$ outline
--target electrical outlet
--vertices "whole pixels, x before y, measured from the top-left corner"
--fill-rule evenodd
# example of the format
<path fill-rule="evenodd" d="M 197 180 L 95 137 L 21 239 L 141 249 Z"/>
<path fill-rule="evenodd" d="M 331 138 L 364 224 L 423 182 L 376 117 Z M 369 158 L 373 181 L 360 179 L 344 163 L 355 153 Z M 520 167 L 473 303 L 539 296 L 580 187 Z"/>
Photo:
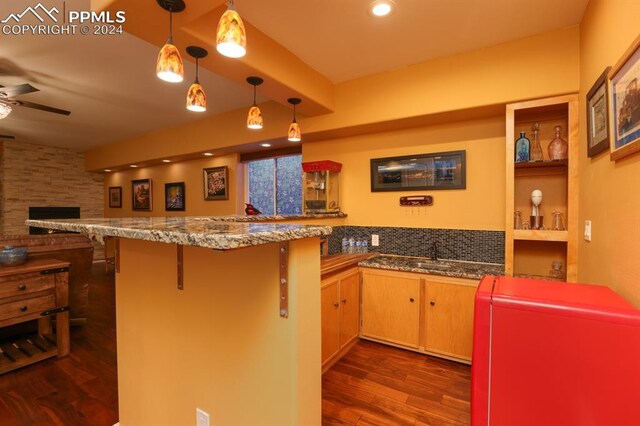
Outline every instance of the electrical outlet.
<path fill-rule="evenodd" d="M 591 221 L 589 220 L 585 220 L 584 235 L 584 239 L 587 241 L 591 241 L 592 237 L 592 228 Z"/>
<path fill-rule="evenodd" d="M 210 426 L 210 418 L 208 413 L 198 408 L 196 410 L 196 426 Z"/>
<path fill-rule="evenodd" d="M 372 235 L 371 236 L 371 246 L 375 247 L 379 246 L 379 235 L 374 234 Z"/>

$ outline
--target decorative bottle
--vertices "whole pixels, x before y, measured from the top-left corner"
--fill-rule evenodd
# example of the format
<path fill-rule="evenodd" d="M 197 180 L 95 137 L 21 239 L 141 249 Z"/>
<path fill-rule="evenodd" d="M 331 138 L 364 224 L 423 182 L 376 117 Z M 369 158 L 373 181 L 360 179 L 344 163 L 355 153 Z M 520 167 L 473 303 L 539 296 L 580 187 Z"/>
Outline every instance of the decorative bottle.
<path fill-rule="evenodd" d="M 525 137 L 525 132 L 520 132 L 520 136 L 515 142 L 515 162 L 528 162 L 529 160 L 530 143 L 529 139 Z"/>
<path fill-rule="evenodd" d="M 555 137 L 550 143 L 548 147 L 549 160 L 562 160 L 568 158 L 568 145 L 566 141 L 561 137 L 561 127 L 556 125 L 555 130 Z"/>
<path fill-rule="evenodd" d="M 530 161 L 542 161 L 544 160 L 543 156 L 543 152 L 539 140 L 539 123 L 535 123 L 533 127 L 533 140 L 531 144 L 530 155 Z"/>

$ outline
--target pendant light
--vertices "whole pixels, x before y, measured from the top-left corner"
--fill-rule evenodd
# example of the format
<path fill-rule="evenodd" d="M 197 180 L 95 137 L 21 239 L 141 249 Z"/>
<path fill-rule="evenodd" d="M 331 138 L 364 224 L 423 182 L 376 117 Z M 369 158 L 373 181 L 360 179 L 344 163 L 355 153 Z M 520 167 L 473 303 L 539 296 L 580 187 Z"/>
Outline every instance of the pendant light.
<path fill-rule="evenodd" d="M 156 73 L 159 78 L 167 82 L 176 83 L 182 82 L 184 77 L 184 71 L 183 62 L 177 47 L 173 44 L 172 23 L 172 14 L 181 12 L 185 8 L 185 4 L 183 0 L 156 0 L 161 7 L 169 12 L 170 16 L 170 28 L 169 37 L 166 43 L 159 52 L 156 67 Z"/>
<path fill-rule="evenodd" d="M 288 141 L 297 142 L 301 141 L 301 133 L 300 128 L 296 120 L 296 105 L 301 104 L 301 99 L 297 98 L 288 98 L 288 102 L 293 105 L 293 120 L 289 128 L 288 135 Z"/>
<path fill-rule="evenodd" d="M 0 119 L 4 119 L 5 118 L 12 112 L 12 106 L 6 103 L 0 102 Z"/>
<path fill-rule="evenodd" d="M 186 106 L 190 111 L 199 112 L 205 112 L 207 106 L 206 95 L 202 86 L 200 85 L 198 77 L 199 64 L 198 60 L 207 56 L 208 52 L 203 48 L 196 46 L 189 46 L 185 51 L 196 60 L 196 75 L 194 83 L 190 87 L 187 94 Z"/>
<path fill-rule="evenodd" d="M 246 34 L 244 25 L 241 18 L 234 8 L 234 0 L 228 0 L 228 8 L 221 17 L 217 27 L 216 44 L 217 51 L 224 56 L 232 58 L 239 58 L 245 56 L 246 52 Z"/>
<path fill-rule="evenodd" d="M 250 109 L 247 116 L 247 127 L 250 129 L 263 129 L 263 118 L 260 110 L 256 103 L 256 90 L 257 86 L 262 84 L 264 80 L 261 77 L 252 76 L 247 78 L 247 82 L 252 85 L 254 90 L 253 105 Z"/>

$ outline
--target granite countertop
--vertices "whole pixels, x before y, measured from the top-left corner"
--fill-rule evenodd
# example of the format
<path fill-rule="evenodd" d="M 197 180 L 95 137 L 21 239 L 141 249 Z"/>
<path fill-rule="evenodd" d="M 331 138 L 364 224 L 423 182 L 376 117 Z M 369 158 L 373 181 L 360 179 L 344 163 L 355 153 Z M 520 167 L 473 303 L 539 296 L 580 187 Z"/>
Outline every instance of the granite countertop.
<path fill-rule="evenodd" d="M 266 222 L 279 221 L 303 219 L 321 219 L 346 218 L 348 214 L 341 212 L 337 212 L 335 213 L 312 213 L 293 215 L 230 215 L 222 216 L 200 217 L 192 217 L 189 219 L 196 221 L 200 220 L 205 221 L 236 222 Z"/>
<path fill-rule="evenodd" d="M 321 236 L 329 235 L 333 231 L 330 226 L 266 223 L 241 223 L 230 221 L 223 223 L 215 217 L 208 218 L 172 217 L 141 217 L 135 218 L 64 219 L 50 220 L 27 220 L 26 224 L 30 226 L 74 232 L 78 232 L 99 238 L 107 236 L 203 247 L 222 250 Z"/>
<path fill-rule="evenodd" d="M 432 261 L 430 258 L 387 255 L 381 255 L 376 257 L 359 262 L 358 265 L 364 267 L 430 274 L 462 278 L 479 279 L 486 275 L 504 275 L 504 264 L 498 264 L 462 261 L 452 260 L 442 260 Z"/>

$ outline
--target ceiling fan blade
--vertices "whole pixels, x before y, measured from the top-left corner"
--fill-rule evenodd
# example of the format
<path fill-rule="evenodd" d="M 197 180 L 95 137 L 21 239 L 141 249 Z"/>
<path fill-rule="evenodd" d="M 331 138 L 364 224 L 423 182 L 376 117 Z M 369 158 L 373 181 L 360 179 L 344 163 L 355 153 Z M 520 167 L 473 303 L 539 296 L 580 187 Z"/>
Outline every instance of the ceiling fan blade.
<path fill-rule="evenodd" d="M 15 101 L 20 105 L 26 107 L 40 110 L 53 113 L 69 116 L 72 112 L 60 109 L 39 104 L 27 101 L 19 101 Z"/>
<path fill-rule="evenodd" d="M 0 134 L 0 140 L 5 139 L 10 139 L 12 140 L 16 138 L 13 136 L 8 135 L 4 135 Z"/>
<path fill-rule="evenodd" d="M 39 91 L 40 90 L 34 87 L 29 84 L 20 84 L 22 85 L 4 87 L 0 87 L 0 93 L 7 95 L 5 96 L 11 98 L 13 97 L 25 94 Z"/>

